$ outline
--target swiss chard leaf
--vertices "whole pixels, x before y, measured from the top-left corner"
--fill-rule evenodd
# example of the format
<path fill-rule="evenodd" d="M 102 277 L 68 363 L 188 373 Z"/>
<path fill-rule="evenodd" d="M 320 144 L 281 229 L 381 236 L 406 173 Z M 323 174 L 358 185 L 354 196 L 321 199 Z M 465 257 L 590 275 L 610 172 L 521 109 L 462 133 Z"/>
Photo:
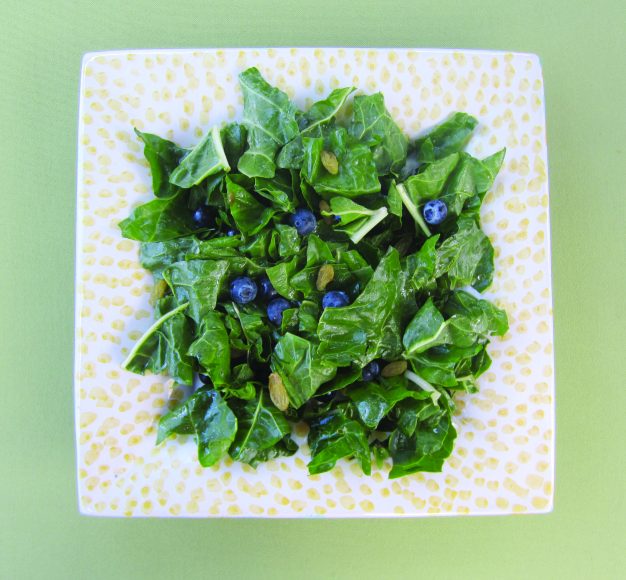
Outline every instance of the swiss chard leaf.
<path fill-rule="evenodd" d="M 394 121 L 385 107 L 383 93 L 377 93 L 365 96 L 361 95 L 354 97 L 352 121 L 348 129 L 349 133 L 359 141 L 367 143 L 373 150 L 374 159 L 377 171 L 381 176 L 390 173 L 398 173 L 406 161 L 408 145 L 408 139 Z"/>
<path fill-rule="evenodd" d="M 247 132 L 245 126 L 241 124 L 233 122 L 226 125 L 221 131 L 221 137 L 224 150 L 228 163 L 231 168 L 236 167 L 240 158 L 245 150 L 247 142 Z"/>
<path fill-rule="evenodd" d="M 308 437 L 308 441 L 311 451 L 312 461 L 308 464 L 309 474 L 316 474 L 331 470 L 340 458 L 355 456 L 358 460 L 365 475 L 371 475 L 371 455 L 366 431 L 362 425 L 356 421 L 348 418 L 339 411 L 333 411 L 312 422 Z"/>
<path fill-rule="evenodd" d="M 363 291 L 351 305 L 340 308 L 327 308 L 321 315 L 318 328 L 318 334 L 320 341 L 320 355 L 330 363 L 340 366 L 348 366 L 354 362 L 362 366 L 377 358 L 383 357 L 392 360 L 398 356 L 402 349 L 400 331 L 400 313 L 398 307 L 404 291 L 404 277 L 402 276 L 399 255 L 395 249 L 390 249 L 380 262 L 373 275 Z"/>
<path fill-rule="evenodd" d="M 280 455 L 292 455 L 296 450 L 290 437 L 291 429 L 286 417 L 271 402 L 263 390 L 259 390 L 255 398 L 248 401 L 237 403 L 233 402 L 233 408 L 238 421 L 238 430 L 229 452 L 233 459 L 255 466 L 261 462 Z"/>
<path fill-rule="evenodd" d="M 427 201 L 436 198 L 440 196 L 449 177 L 459 162 L 459 154 L 455 153 L 427 165 L 424 171 L 410 177 L 404 182 L 404 184 L 412 202 L 418 207 Z"/>
<path fill-rule="evenodd" d="M 152 177 L 152 186 L 155 197 L 160 198 L 170 198 L 175 196 L 180 192 L 179 188 L 169 182 L 170 175 L 176 168 L 180 161 L 187 151 L 170 141 L 153 134 L 148 133 L 144 133 L 135 128 L 134 130 L 136 134 L 144 143 L 144 155 L 149 164 Z"/>
<path fill-rule="evenodd" d="M 417 158 L 419 162 L 432 162 L 462 150 L 469 140 L 478 122 L 475 118 L 468 114 L 459 112 L 454 114 L 449 118 L 430 131 L 423 137 L 416 141 Z"/>
<path fill-rule="evenodd" d="M 200 183 L 207 177 L 222 171 L 226 172 L 230 171 L 230 166 L 226 157 L 223 146 L 219 129 L 214 126 L 197 145 L 185 156 L 177 167 L 170 176 L 170 183 L 183 188 L 189 188 Z"/>
<path fill-rule="evenodd" d="M 171 300 L 163 299 L 171 308 L 156 320 L 135 344 L 122 365 L 125 369 L 142 375 L 147 371 L 157 374 L 166 371 L 169 375 L 180 383 L 189 385 L 193 383 L 193 372 L 192 359 L 186 354 L 193 339 L 191 327 L 183 312 L 188 308 L 188 303 L 184 303 L 179 306 L 174 307 Z"/>
<path fill-rule="evenodd" d="M 326 99 L 317 102 L 301 117 L 300 124 L 302 128 L 301 134 L 285 145 L 280 152 L 277 158 L 277 166 L 285 168 L 300 169 L 304 158 L 302 137 L 325 137 L 331 129 L 334 118 L 341 108 L 350 94 L 355 90 L 353 87 L 334 89 Z"/>
<path fill-rule="evenodd" d="M 408 383 L 404 377 L 401 377 L 389 380 L 384 380 L 379 383 L 361 383 L 349 389 L 346 393 L 355 406 L 361 420 L 367 428 L 375 430 L 380 422 L 392 409 L 399 402 L 408 398 L 420 400 L 429 398 L 429 393 L 422 391 L 418 391 L 407 388 Z"/>
<path fill-rule="evenodd" d="M 337 216 L 340 220 L 339 224 L 335 226 L 335 230 L 343 232 L 348 235 L 354 244 L 358 243 L 375 227 L 387 217 L 389 211 L 384 206 L 373 210 L 360 205 L 345 197 L 335 197 L 330 200 L 331 211 L 322 211 L 322 214 L 328 216 L 332 215 Z"/>
<path fill-rule="evenodd" d="M 226 183 L 230 212 L 239 230 L 248 235 L 253 235 L 261 231 L 270 221 L 276 212 L 273 208 L 267 207 L 258 202 L 254 195 L 249 192 L 242 186 L 227 178 Z"/>
<path fill-rule="evenodd" d="M 506 312 L 493 304 L 487 300 L 477 298 L 466 291 L 458 290 L 451 294 L 444 307 L 443 312 L 450 317 L 463 317 L 469 321 L 473 333 L 480 336 L 485 337 L 489 335 L 498 336 L 504 336 L 508 330 L 508 320 Z"/>
<path fill-rule="evenodd" d="M 344 128 L 336 127 L 329 134 L 327 138 L 303 138 L 304 156 L 302 168 L 302 174 L 305 180 L 321 195 L 327 197 L 331 194 L 338 194 L 348 197 L 352 197 L 380 191 L 381 187 L 377 174 L 376 167 L 371 150 L 367 145 L 352 138 Z M 331 153 L 337 160 L 338 168 L 335 174 L 329 172 L 322 162 L 322 155 L 324 151 Z"/>
<path fill-rule="evenodd" d="M 199 331 L 196 339 L 191 345 L 188 352 L 190 356 L 196 357 L 203 373 L 209 376 L 214 385 L 218 386 L 230 383 L 230 367 L 231 361 L 229 339 L 228 334 L 224 325 L 222 315 L 216 312 L 207 312 L 203 316 Z"/>
<path fill-rule="evenodd" d="M 291 176 L 282 172 L 277 174 L 271 179 L 257 177 L 255 180 L 255 191 L 260 195 L 270 201 L 275 208 L 283 212 L 292 213 L 295 208 L 293 186 L 291 180 Z"/>
<path fill-rule="evenodd" d="M 437 252 L 436 245 L 440 236 L 438 234 L 427 239 L 417 253 L 407 256 L 405 261 L 407 272 L 410 281 L 415 291 L 424 291 L 434 286 L 435 282 L 435 270 L 437 262 Z"/>
<path fill-rule="evenodd" d="M 248 131 L 248 149 L 240 158 L 238 162 L 238 168 L 240 172 L 250 177 L 258 177 L 273 178 L 275 171 L 275 157 L 279 147 L 294 139 L 299 133 L 299 129 L 296 119 L 296 109 L 285 93 L 267 83 L 256 68 L 250 68 L 239 75 L 240 84 L 242 89 L 244 100 L 244 115 L 243 122 Z"/>
<path fill-rule="evenodd" d="M 298 255 L 291 258 L 266 269 L 266 273 L 275 290 L 282 296 L 290 300 L 294 300 L 298 298 L 298 294 L 289 281 L 298 269 Z"/>
<path fill-rule="evenodd" d="M 193 234 L 196 229 L 191 219 L 191 211 L 187 208 L 187 196 L 182 192 L 170 198 L 156 199 L 136 207 L 128 218 L 122 220 L 119 224 L 122 234 L 126 238 L 142 242 L 149 242 L 166 241 Z"/>
<path fill-rule="evenodd" d="M 332 379 L 336 373 L 336 367 L 325 364 L 324 360 L 319 356 L 317 347 L 309 340 L 287 332 L 277 343 L 271 358 L 271 369 L 280 375 L 289 399 L 291 406 L 297 409 L 313 396 L 321 384 Z"/>
<path fill-rule="evenodd" d="M 405 356 L 409 356 L 422 352 L 439 344 L 443 344 L 449 341 L 449 335 L 447 331 L 448 324 L 440 312 L 434 304 L 432 298 L 429 298 L 416 314 L 407 327 L 403 336 L 403 343 L 405 350 Z"/>
<path fill-rule="evenodd" d="M 139 256 L 141 266 L 152 272 L 156 277 L 160 277 L 165 269 L 176 262 L 185 260 L 187 255 L 195 254 L 198 250 L 199 244 L 199 239 L 192 237 L 186 237 L 160 242 L 141 242 Z"/>
<path fill-rule="evenodd" d="M 415 434 L 410 437 L 398 430 L 393 433 L 390 440 L 389 448 L 393 462 L 393 466 L 389 475 L 390 479 L 402 477 L 418 471 L 425 472 L 441 472 L 445 460 L 451 453 L 456 435 L 456 431 L 448 416 L 444 415 L 438 423 L 434 425 L 428 421 L 421 423 Z"/>
<path fill-rule="evenodd" d="M 211 467 L 224 456 L 234 439 L 237 431 L 237 419 L 218 391 L 209 389 L 205 387 L 195 392 L 191 397 L 160 419 L 157 438 L 157 445 L 173 434 L 189 434 L 194 435 L 198 448 L 198 457 L 200 464 L 204 467 Z"/>
<path fill-rule="evenodd" d="M 204 317 L 210 312 L 214 310 L 228 270 L 228 263 L 224 261 L 198 260 L 183 262 L 178 262 L 169 267 L 163 272 L 163 276 L 179 303 L 189 302 L 188 314 L 197 324 L 201 324 Z"/>
<path fill-rule="evenodd" d="M 435 272 L 436 278 L 446 274 L 451 289 L 467 286 L 472 286 L 481 292 L 490 286 L 493 278 L 493 264 L 494 252 L 493 247 L 489 239 L 473 220 L 468 218 L 459 219 L 457 232 L 445 240 L 438 249 L 437 264 Z"/>

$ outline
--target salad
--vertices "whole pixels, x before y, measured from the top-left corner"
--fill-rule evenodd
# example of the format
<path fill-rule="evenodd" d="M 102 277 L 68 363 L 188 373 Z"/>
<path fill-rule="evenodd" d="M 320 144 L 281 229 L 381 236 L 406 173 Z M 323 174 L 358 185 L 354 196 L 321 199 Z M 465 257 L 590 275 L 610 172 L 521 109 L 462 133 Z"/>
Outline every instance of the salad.
<path fill-rule="evenodd" d="M 308 425 L 309 474 L 327 472 L 342 458 L 358 461 L 364 474 L 391 457 L 390 479 L 419 471 L 440 472 L 457 436 L 453 420 L 455 392 L 477 392 L 477 379 L 491 364 L 486 348 L 491 336 L 501 336 L 508 331 L 507 314 L 479 295 L 492 284 L 495 251 L 480 226 L 480 207 L 502 164 L 504 149 L 480 160 L 463 151 L 478 121 L 460 111 L 415 140 L 409 140 L 393 120 L 381 94 L 352 96 L 354 87 L 338 88 L 303 112 L 281 90 L 270 85 L 254 67 L 239 74 L 243 100 L 243 121 L 213 128 L 190 150 L 156 135 L 135 130 L 151 170 L 154 199 L 137 207 L 119 224 L 123 236 L 140 242 L 140 263 L 154 276 L 154 321 L 128 354 L 123 367 L 137 373 L 164 373 L 181 384 L 198 387 L 159 420 L 157 445 L 176 433 L 195 437 L 200 465 L 209 467 L 226 455 L 251 466 L 298 451 L 291 434 L 295 422 Z"/>

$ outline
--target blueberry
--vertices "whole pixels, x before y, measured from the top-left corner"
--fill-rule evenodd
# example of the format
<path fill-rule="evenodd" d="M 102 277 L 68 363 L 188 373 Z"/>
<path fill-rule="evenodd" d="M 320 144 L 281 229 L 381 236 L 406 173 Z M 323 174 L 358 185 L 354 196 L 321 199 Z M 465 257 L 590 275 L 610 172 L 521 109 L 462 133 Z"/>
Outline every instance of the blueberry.
<path fill-rule="evenodd" d="M 246 276 L 240 276 L 231 281 L 230 286 L 230 293 L 233 300 L 240 304 L 245 304 L 254 300 L 257 294 L 257 285 L 252 279 Z"/>
<path fill-rule="evenodd" d="M 268 277 L 266 275 L 261 277 L 259 281 L 260 289 L 260 294 L 263 299 L 269 300 L 278 296 L 278 294 Z"/>
<path fill-rule="evenodd" d="M 213 224 L 213 218 L 212 213 L 209 207 L 205 205 L 202 205 L 195 210 L 192 217 L 192 221 L 197 228 L 210 228 Z"/>
<path fill-rule="evenodd" d="M 290 216 L 290 222 L 292 226 L 296 228 L 299 235 L 303 236 L 312 233 L 316 228 L 317 224 L 315 216 L 310 210 L 302 208 L 296 210 L 296 212 Z"/>
<path fill-rule="evenodd" d="M 238 231 L 234 229 L 229 229 L 226 233 L 227 236 L 229 237 L 233 237 L 237 235 L 238 235 Z"/>
<path fill-rule="evenodd" d="M 380 365 L 378 361 L 372 361 L 365 366 L 362 370 L 362 380 L 367 381 L 371 381 L 375 379 L 379 375 L 381 370 Z"/>
<path fill-rule="evenodd" d="M 283 312 L 287 309 L 291 307 L 289 301 L 281 297 L 272 300 L 267 306 L 267 314 L 270 321 L 277 326 L 279 326 L 282 324 Z"/>
<path fill-rule="evenodd" d="M 203 384 L 208 385 L 212 385 L 212 382 L 209 376 L 205 375 L 206 374 L 199 373 L 199 378 Z"/>
<path fill-rule="evenodd" d="M 350 303 L 350 299 L 346 293 L 342 291 L 330 291 L 323 296 L 322 303 L 323 308 L 336 307 L 341 307 L 346 306 Z"/>
<path fill-rule="evenodd" d="M 439 199 L 431 200 L 426 203 L 423 208 L 423 217 L 428 224 L 437 225 L 443 222 L 447 215 L 448 211 L 446 203 Z"/>
<path fill-rule="evenodd" d="M 341 221 L 341 216 L 337 215 L 334 215 L 333 218 L 333 223 L 340 223 Z"/>

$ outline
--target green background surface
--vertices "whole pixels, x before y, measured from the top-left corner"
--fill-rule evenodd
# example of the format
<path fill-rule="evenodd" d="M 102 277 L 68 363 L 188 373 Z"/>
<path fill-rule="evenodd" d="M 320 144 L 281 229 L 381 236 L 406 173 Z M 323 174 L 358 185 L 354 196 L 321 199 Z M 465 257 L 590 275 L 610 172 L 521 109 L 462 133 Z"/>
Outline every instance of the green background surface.
<path fill-rule="evenodd" d="M 0 578 L 377 578 L 623 578 L 626 568 L 624 427 L 625 421 L 624 317 L 626 117 L 625 7 L 623 0 L 567 1 L 443 0 L 423 2 L 366 0 L 172 2 L 34 1 L 1 0 L 0 5 L 0 117 L 1 121 L 0 238 L 0 403 Z M 365 521 L 123 520 L 89 518 L 78 515 L 75 482 L 72 381 L 75 178 L 79 70 L 82 52 L 108 49 L 235 46 L 328 45 L 485 48 L 539 53 L 545 77 L 551 192 L 557 395 L 556 509 L 550 515 Z"/>

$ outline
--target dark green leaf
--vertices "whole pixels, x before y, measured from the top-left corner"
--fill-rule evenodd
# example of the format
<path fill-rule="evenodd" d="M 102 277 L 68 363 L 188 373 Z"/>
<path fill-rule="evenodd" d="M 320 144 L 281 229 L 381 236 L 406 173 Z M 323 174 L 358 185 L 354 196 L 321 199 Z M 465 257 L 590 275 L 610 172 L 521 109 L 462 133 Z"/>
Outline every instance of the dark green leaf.
<path fill-rule="evenodd" d="M 170 177 L 170 183 L 183 188 L 189 188 L 198 184 L 207 177 L 222 171 L 228 172 L 230 169 L 223 146 L 219 129 L 214 126 L 197 145 L 185 156 L 176 169 L 172 173 Z"/>
<path fill-rule="evenodd" d="M 218 296 L 223 286 L 228 269 L 228 265 L 226 261 L 195 260 L 183 262 L 177 262 L 163 272 L 163 277 L 180 303 L 189 302 L 188 314 L 197 324 L 201 324 L 204 317 L 215 308 Z"/>
<path fill-rule="evenodd" d="M 475 118 L 465 113 L 458 112 L 454 114 L 448 119 L 430 131 L 416 142 L 417 158 L 419 162 L 432 162 L 462 150 L 470 139 L 472 133 L 478 122 Z"/>
<path fill-rule="evenodd" d="M 245 126 L 241 124 L 233 122 L 226 125 L 221 131 L 221 137 L 225 154 L 231 168 L 237 167 L 238 162 L 245 149 L 247 142 L 247 132 Z"/>
<path fill-rule="evenodd" d="M 203 317 L 196 340 L 191 344 L 188 354 L 197 358 L 203 373 L 209 376 L 214 385 L 223 385 L 230 382 L 230 353 L 229 338 L 222 319 L 222 315 L 216 312 L 207 312 Z"/>
<path fill-rule="evenodd" d="M 336 368 L 325 364 L 324 360 L 319 355 L 315 345 L 302 337 L 287 333 L 277 343 L 271 358 L 271 369 L 280 375 L 288 395 L 291 406 L 297 409 L 313 396 L 321 384 L 332 379 L 336 372 Z"/>
<path fill-rule="evenodd" d="M 384 380 L 380 383 L 371 382 L 367 383 L 361 383 L 347 390 L 346 395 L 352 400 L 363 423 L 370 429 L 376 429 L 383 417 L 389 413 L 396 403 L 408 398 L 422 400 L 430 397 L 428 393 L 407 388 L 408 383 L 404 377 L 395 377 L 397 378 Z"/>
<path fill-rule="evenodd" d="M 266 207 L 257 201 L 256 198 L 243 187 L 239 185 L 227 177 L 226 182 L 229 207 L 232 217 L 240 231 L 248 235 L 253 235 L 261 231 L 270 221 L 276 212 L 274 208 Z"/>
<path fill-rule="evenodd" d="M 416 206 L 420 206 L 427 201 L 433 199 L 438 198 L 442 193 L 447 180 L 459 162 L 459 154 L 455 153 L 443 158 L 428 165 L 424 171 L 410 177 L 404 182 L 405 187 L 409 194 L 411 200 Z M 455 176 L 459 173 L 455 171 Z"/>
<path fill-rule="evenodd" d="M 487 288 L 491 283 L 493 276 L 493 261 L 494 251 L 489 239 L 472 219 L 459 219 L 457 232 L 444 241 L 438 249 L 437 264 L 435 274 L 437 278 L 446 273 L 451 289 L 470 285 L 481 291 Z"/>
<path fill-rule="evenodd" d="M 242 89 L 244 100 L 244 117 L 243 122 L 248 131 L 248 141 L 249 149 L 239 158 L 238 167 L 240 172 L 250 177 L 260 177 L 273 178 L 275 171 L 275 156 L 280 146 L 284 145 L 299 134 L 299 128 L 295 118 L 296 109 L 285 93 L 267 83 L 255 67 L 248 69 L 239 75 L 240 84 Z"/>
<path fill-rule="evenodd" d="M 175 196 L 180 192 L 179 188 L 169 182 L 170 175 L 177 167 L 181 159 L 187 151 L 174 143 L 158 136 L 148 133 L 144 133 L 135 128 L 134 130 L 136 134 L 144 143 L 144 155 L 150 166 L 152 177 L 152 184 L 154 195 L 158 198 L 170 198 Z"/>
<path fill-rule="evenodd" d="M 393 467 L 389 475 L 390 479 L 401 477 L 417 472 L 440 472 L 445 460 L 451 453 L 456 435 L 456 431 L 449 418 L 445 415 L 438 424 L 434 426 L 427 421 L 421 424 L 413 436 L 408 437 L 400 431 L 396 431 L 392 434 L 389 445 L 390 452 L 393 460 Z"/>
<path fill-rule="evenodd" d="M 190 398 L 175 409 L 160 419 L 157 440 L 157 445 L 173 434 L 194 434 L 198 448 L 198 457 L 200 464 L 204 467 L 209 467 L 221 459 L 227 451 L 234 439 L 237 431 L 237 419 L 224 400 L 217 391 L 203 388 L 194 393 Z"/>
<path fill-rule="evenodd" d="M 232 459 L 255 466 L 260 462 L 279 455 L 290 455 L 295 451 L 290 438 L 291 428 L 286 418 L 271 402 L 263 390 L 259 390 L 257 396 L 252 400 L 233 405 L 233 409 L 237 417 L 238 423 L 238 430 L 229 452 Z"/>
<path fill-rule="evenodd" d="M 122 365 L 125 369 L 142 375 L 147 371 L 157 374 L 166 371 L 169 375 L 180 383 L 190 385 L 193 381 L 193 374 L 192 359 L 186 354 L 193 339 L 191 326 L 183 312 L 188 306 L 187 302 L 175 307 L 172 300 L 162 299 L 161 303 L 166 302 L 170 307 L 167 312 L 161 315 L 137 342 Z"/>
<path fill-rule="evenodd" d="M 139 258 L 142 266 L 153 273 L 155 276 L 160 277 L 165 269 L 174 263 L 185 260 L 187 255 L 195 254 L 201 244 L 196 237 L 186 237 L 162 242 L 141 242 L 140 247 Z"/>
<path fill-rule="evenodd" d="M 477 298 L 465 291 L 457 290 L 451 294 L 444 307 L 443 312 L 450 317 L 455 316 L 461 316 L 465 318 L 469 321 L 472 332 L 477 335 L 484 337 L 489 335 L 502 336 L 508 331 L 508 319 L 505 311 L 498 308 L 490 302 L 486 300 Z"/>
<path fill-rule="evenodd" d="M 400 331 L 400 313 L 397 307 L 404 289 L 404 279 L 401 273 L 400 260 L 397 251 L 391 249 L 381 261 L 361 295 L 351 305 L 340 308 L 326 308 L 320 318 L 318 329 L 321 356 L 330 363 L 340 366 L 348 366 L 354 362 L 362 366 L 377 358 L 383 357 L 392 360 L 398 356 L 402 349 Z"/>
<path fill-rule="evenodd" d="M 381 188 L 371 150 L 367 145 L 350 137 L 344 128 L 338 127 L 331 131 L 327 138 L 303 138 L 304 158 L 302 169 L 303 176 L 316 192 L 324 196 L 331 194 L 339 194 L 348 197 L 353 197 L 365 194 L 378 192 Z M 338 160 L 339 167 L 337 175 L 329 173 L 324 167 L 321 161 L 321 155 L 324 150 L 332 152 Z"/>
<path fill-rule="evenodd" d="M 348 96 L 353 92 L 354 87 L 334 89 L 326 99 L 316 102 L 301 119 L 302 133 L 284 146 L 277 157 L 277 165 L 281 167 L 300 170 L 304 157 L 302 137 L 325 137 L 332 130 L 334 118 L 345 102 Z"/>
<path fill-rule="evenodd" d="M 404 333 L 403 340 L 403 344 L 405 348 L 406 356 L 417 354 L 439 344 L 443 344 L 449 341 L 449 335 L 446 330 L 448 324 L 434 304 L 432 298 L 429 298 L 416 314 L 407 327 Z"/>
<path fill-rule="evenodd" d="M 293 186 L 291 181 L 291 177 L 288 173 L 280 172 L 271 179 L 257 177 L 255 180 L 255 191 L 260 195 L 270 201 L 274 207 L 278 210 L 289 213 L 293 212 L 295 208 Z"/>
<path fill-rule="evenodd" d="M 404 164 L 407 156 L 408 140 L 394 121 L 385 107 L 383 93 L 364 96 L 360 95 L 354 98 L 352 121 L 348 129 L 349 133 L 358 140 L 366 143 L 373 149 L 374 159 L 378 173 L 384 175 L 391 172 L 398 173 Z"/>
<path fill-rule="evenodd" d="M 371 475 L 371 457 L 367 435 L 363 426 L 356 421 L 349 419 L 339 411 L 335 411 L 316 420 L 312 423 L 308 438 L 308 443 L 311 449 L 312 460 L 308 465 L 309 473 L 313 475 L 331 470 L 340 458 L 355 456 L 358 460 L 365 475 Z"/>
<path fill-rule="evenodd" d="M 293 301 L 298 298 L 298 294 L 295 289 L 291 286 L 290 281 L 291 277 L 296 273 L 298 266 L 298 257 L 295 256 L 289 260 L 284 261 L 266 269 L 266 273 L 276 291 L 282 296 Z"/>
<path fill-rule="evenodd" d="M 186 196 L 182 192 L 174 197 L 165 199 L 156 199 L 136 207 L 129 217 L 120 222 L 119 226 L 124 237 L 138 241 L 145 242 L 167 241 L 194 233 L 195 227 L 191 220 L 191 212 L 188 208 Z"/>

